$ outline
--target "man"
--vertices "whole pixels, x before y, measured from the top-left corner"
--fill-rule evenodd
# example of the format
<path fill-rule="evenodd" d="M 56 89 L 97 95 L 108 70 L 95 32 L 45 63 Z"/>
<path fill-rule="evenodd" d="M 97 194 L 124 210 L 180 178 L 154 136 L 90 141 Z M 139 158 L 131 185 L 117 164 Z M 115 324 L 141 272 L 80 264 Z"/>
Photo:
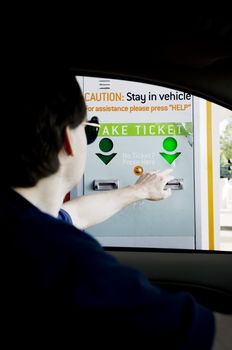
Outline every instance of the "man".
<path fill-rule="evenodd" d="M 161 171 L 145 174 L 132 186 L 103 194 L 79 198 L 74 201 L 63 204 L 64 197 L 80 180 L 84 172 L 86 157 L 86 107 L 80 90 L 74 76 L 62 71 L 54 72 L 48 71 L 38 75 L 26 74 L 17 75 L 11 80 L 6 88 L 5 102 L 7 106 L 7 113 L 4 117 L 1 142 L 3 170 L 1 176 L 2 183 L 0 212 L 4 233 L 2 241 L 4 264 L 3 284 L 4 302 L 4 333 L 8 335 L 8 342 L 14 337 L 33 349 L 37 343 L 51 342 L 72 341 L 74 346 L 81 341 L 87 346 L 92 342 L 96 345 L 107 345 L 108 336 L 113 344 L 148 345 L 152 340 L 155 348 L 190 349 L 210 349 L 213 341 L 214 329 L 214 318 L 211 312 L 196 302 L 192 296 L 186 293 L 170 294 L 151 285 L 142 273 L 122 265 L 104 251 L 97 241 L 88 234 L 79 230 L 103 221 L 130 203 L 144 199 L 155 200 L 163 200 L 172 194 L 163 188 L 172 177 L 169 170 Z M 107 209 L 102 205 L 107 199 Z"/>

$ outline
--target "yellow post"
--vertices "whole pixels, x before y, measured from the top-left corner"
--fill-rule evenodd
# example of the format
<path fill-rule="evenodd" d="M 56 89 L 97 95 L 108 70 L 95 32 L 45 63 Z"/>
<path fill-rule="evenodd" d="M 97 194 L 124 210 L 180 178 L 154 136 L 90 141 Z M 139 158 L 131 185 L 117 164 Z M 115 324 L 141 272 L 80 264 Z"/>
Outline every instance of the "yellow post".
<path fill-rule="evenodd" d="M 207 114 L 207 150 L 208 172 L 208 223 L 209 233 L 208 231 L 209 237 L 209 250 L 214 250 L 214 205 L 213 184 L 213 160 L 212 139 L 212 103 L 208 101 L 206 102 Z"/>

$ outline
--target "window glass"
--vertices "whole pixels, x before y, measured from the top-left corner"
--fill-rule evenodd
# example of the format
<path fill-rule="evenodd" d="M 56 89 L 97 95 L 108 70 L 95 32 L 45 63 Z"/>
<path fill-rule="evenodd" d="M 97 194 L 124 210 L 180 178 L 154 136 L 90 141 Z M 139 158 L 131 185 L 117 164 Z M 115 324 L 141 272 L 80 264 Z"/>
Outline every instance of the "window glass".
<path fill-rule="evenodd" d="M 78 76 L 77 79 L 82 89 L 87 106 L 88 113 L 87 120 L 97 116 L 101 125 L 97 140 L 88 146 L 88 152 L 86 170 L 79 188 L 72 191 L 71 197 L 78 195 L 98 193 L 103 191 L 116 190 L 135 183 L 141 174 L 147 172 L 172 168 L 175 179 L 172 183 L 168 184 L 172 190 L 172 196 L 166 200 L 153 202 L 148 200 L 140 201 L 130 205 L 106 221 L 86 230 L 99 240 L 103 246 L 144 247 L 226 250 L 232 249 L 229 245 L 222 245 L 220 221 L 221 215 L 219 202 L 220 192 L 214 190 L 220 188 L 220 181 L 227 179 L 227 186 L 231 186 L 230 175 L 226 161 L 231 144 L 230 136 L 226 138 L 225 133 L 228 133 L 229 121 L 223 129 L 224 134 L 216 135 L 215 131 L 218 124 L 220 111 L 214 105 L 207 101 L 185 92 L 155 85 L 132 81 L 91 77 Z M 232 208 L 229 190 L 227 197 L 227 209 L 231 218 Z M 230 239 L 231 224 L 229 221 L 227 235 L 227 244 Z M 226 143 L 227 151 L 221 151 Z"/>
<path fill-rule="evenodd" d="M 232 251 L 232 112 L 226 109 L 217 107 L 215 119 L 220 121 L 220 183 L 220 201 L 219 199 L 220 207 L 220 226 L 219 245 L 221 250 L 228 250 Z"/>

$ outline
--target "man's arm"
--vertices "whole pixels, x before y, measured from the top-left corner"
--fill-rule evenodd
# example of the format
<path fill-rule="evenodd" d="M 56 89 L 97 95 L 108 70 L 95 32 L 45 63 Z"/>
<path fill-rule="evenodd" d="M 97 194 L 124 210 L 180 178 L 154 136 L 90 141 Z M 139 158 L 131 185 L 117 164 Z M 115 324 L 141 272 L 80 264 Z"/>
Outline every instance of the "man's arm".
<path fill-rule="evenodd" d="M 146 199 L 155 201 L 164 199 L 170 196 L 171 192 L 170 190 L 164 190 L 164 185 L 174 177 L 168 175 L 173 169 L 168 169 L 163 171 L 147 173 L 140 176 L 138 180 L 135 184 L 119 189 L 81 197 L 64 203 L 62 208 L 68 212 L 72 219 L 74 225 L 80 229 L 84 229 L 102 222 L 106 220 L 130 204 L 140 200 Z"/>
<path fill-rule="evenodd" d="M 213 346 L 212 350 L 227 350 L 231 349 L 232 345 L 232 315 L 221 314 L 219 313 L 214 313 L 215 319 L 215 334 Z"/>

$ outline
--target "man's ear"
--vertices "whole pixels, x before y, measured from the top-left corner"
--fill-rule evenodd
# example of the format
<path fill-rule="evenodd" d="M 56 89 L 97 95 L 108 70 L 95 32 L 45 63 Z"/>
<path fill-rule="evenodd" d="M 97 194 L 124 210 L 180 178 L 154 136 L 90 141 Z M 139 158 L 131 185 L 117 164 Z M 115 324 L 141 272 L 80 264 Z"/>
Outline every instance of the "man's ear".
<path fill-rule="evenodd" d="M 72 136 L 69 128 L 67 127 L 66 126 L 64 133 L 64 149 L 66 153 L 68 156 L 72 156 L 74 155 L 72 145 Z"/>

